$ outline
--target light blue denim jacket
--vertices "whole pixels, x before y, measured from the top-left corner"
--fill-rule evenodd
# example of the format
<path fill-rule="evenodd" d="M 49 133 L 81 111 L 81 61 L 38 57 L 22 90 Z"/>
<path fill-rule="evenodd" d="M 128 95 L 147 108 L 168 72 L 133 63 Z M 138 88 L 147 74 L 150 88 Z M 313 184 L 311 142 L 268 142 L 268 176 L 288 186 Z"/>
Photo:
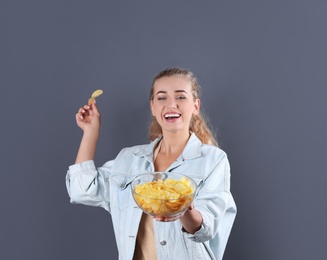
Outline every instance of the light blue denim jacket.
<path fill-rule="evenodd" d="M 184 174 L 194 179 L 198 185 L 197 193 L 194 203 L 195 208 L 201 213 L 203 220 L 201 227 L 195 234 L 189 234 L 183 230 L 180 221 L 168 222 L 162 222 L 154 221 L 154 230 L 157 255 L 159 260 L 187 260 L 222 259 L 226 245 L 236 214 L 236 206 L 230 191 L 230 167 L 226 154 L 220 149 L 214 146 L 202 144 L 195 134 L 192 134 L 182 154 L 167 170 L 173 172 Z M 147 172 L 154 172 L 153 151 L 160 138 L 148 144 L 123 149 L 114 160 L 109 161 L 97 169 L 92 160 L 70 166 L 66 178 L 66 185 L 71 202 L 102 207 L 111 214 L 120 259 L 129 260 L 133 258 L 135 243 L 142 212 L 137 206 L 133 199 L 130 184 L 135 176 Z"/>

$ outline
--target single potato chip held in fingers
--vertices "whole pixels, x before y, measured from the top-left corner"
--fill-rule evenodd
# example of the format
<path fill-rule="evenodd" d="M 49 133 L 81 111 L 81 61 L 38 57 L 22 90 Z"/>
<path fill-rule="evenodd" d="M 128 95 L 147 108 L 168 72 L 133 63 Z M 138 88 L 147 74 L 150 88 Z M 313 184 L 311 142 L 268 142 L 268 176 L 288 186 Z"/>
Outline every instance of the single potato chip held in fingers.
<path fill-rule="evenodd" d="M 101 89 L 94 91 L 88 101 L 88 105 L 92 105 L 92 104 L 95 99 L 96 98 L 101 95 L 103 94 L 103 90 L 99 90 Z"/>

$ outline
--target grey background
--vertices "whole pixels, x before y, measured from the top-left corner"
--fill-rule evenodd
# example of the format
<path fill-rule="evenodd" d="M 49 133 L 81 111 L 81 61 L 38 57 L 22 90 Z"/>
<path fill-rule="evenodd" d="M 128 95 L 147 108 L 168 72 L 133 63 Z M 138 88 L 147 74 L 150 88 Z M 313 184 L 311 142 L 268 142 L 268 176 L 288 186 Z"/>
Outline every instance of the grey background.
<path fill-rule="evenodd" d="M 0 1 L 0 59 L 1 113 L 0 138 L 1 180 L 0 199 L 1 203 L 0 244 L 1 259 L 118 259 L 110 216 L 102 209 L 70 204 L 64 181 L 67 168 L 74 160 L 82 132 L 75 124 L 74 114 L 95 89 L 102 88 L 105 92 L 97 101 L 102 113 L 102 130 L 96 157 L 97 166 L 114 157 L 121 148 L 147 142 L 147 131 L 150 114 L 148 107 L 148 91 L 153 76 L 162 69 L 174 66 L 188 68 L 196 74 L 203 88 L 202 104 L 220 140 L 221 147 L 228 153 L 232 169 L 232 191 L 238 206 L 238 213 L 225 254 L 225 260 L 273 260 L 326 259 L 326 180 L 326 134 L 327 130 L 326 115 L 327 104 L 326 53 L 326 1 L 264 1 L 260 0 L 238 1 L 116 1 Z"/>

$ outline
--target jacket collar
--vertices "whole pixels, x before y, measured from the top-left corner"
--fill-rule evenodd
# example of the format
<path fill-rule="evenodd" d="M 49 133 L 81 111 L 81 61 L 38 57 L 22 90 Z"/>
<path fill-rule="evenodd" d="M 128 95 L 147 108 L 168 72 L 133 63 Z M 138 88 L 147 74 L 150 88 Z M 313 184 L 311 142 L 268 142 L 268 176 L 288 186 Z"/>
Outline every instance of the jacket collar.
<path fill-rule="evenodd" d="M 184 159 L 182 160 L 188 159 L 192 159 L 201 156 L 201 147 L 202 143 L 194 133 L 192 133 L 179 159 Z M 147 157 L 152 158 L 154 149 L 158 143 L 162 138 L 162 136 L 157 138 L 142 149 L 139 151 L 133 154 L 134 156 L 141 157 Z"/>

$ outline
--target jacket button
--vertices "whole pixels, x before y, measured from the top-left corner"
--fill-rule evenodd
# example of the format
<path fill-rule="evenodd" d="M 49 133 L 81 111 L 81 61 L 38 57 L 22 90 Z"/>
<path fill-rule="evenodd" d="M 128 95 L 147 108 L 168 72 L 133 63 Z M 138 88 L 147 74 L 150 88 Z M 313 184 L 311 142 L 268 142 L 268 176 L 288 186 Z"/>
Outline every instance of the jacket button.
<path fill-rule="evenodd" d="M 161 240 L 163 241 L 160 241 L 160 243 L 162 246 L 166 245 L 166 241 L 165 240 Z"/>

